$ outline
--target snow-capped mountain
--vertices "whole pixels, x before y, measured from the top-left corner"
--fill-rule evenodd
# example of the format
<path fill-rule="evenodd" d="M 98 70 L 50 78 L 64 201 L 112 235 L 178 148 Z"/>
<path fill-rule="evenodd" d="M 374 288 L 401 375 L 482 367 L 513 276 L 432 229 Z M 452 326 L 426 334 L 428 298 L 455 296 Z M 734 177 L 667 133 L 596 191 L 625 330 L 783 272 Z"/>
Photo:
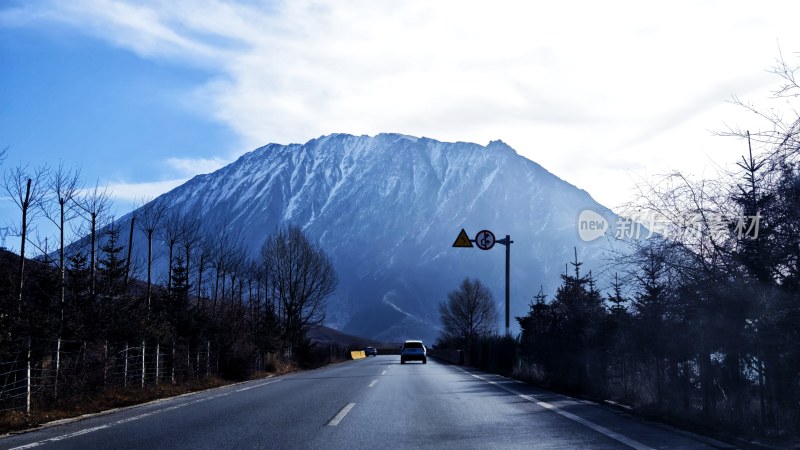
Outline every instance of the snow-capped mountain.
<path fill-rule="evenodd" d="M 196 177 L 156 199 L 184 213 L 198 214 L 206 230 L 237 230 L 255 256 L 266 237 L 282 224 L 297 224 L 322 245 L 332 258 L 341 284 L 328 306 L 328 325 L 349 333 L 390 342 L 418 336 L 432 343 L 439 331 L 438 305 L 466 276 L 480 279 L 491 288 L 498 306 L 498 331 L 503 331 L 505 247 L 497 245 L 489 251 L 451 246 L 462 228 L 473 238 L 479 230 L 490 229 L 499 239 L 511 235 L 511 318 L 527 312 L 529 302 L 542 284 L 546 293 L 553 294 L 566 263 L 573 260 L 573 247 L 577 247 L 587 269 L 599 268 L 602 245 L 583 243 L 577 232 L 577 218 L 582 210 L 607 211 L 585 192 L 551 174 L 541 166 L 521 156 L 502 141 L 492 141 L 486 146 L 461 142 L 451 143 L 396 134 L 381 134 L 373 137 L 333 134 L 301 144 L 269 144 L 212 173 Z M 145 249 L 143 235 L 133 248 Z"/>

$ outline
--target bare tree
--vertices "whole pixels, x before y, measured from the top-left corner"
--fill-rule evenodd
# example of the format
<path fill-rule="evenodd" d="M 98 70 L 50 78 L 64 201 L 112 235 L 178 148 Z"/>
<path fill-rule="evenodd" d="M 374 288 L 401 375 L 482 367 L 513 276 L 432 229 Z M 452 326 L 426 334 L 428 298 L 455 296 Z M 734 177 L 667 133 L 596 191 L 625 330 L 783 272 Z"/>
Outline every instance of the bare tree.
<path fill-rule="evenodd" d="M 635 236 L 630 243 L 636 249 L 642 245 L 642 241 L 635 238 L 652 237 L 662 244 L 673 249 L 680 258 L 671 258 L 673 269 L 677 270 L 688 279 L 711 274 L 718 270 L 719 266 L 726 263 L 725 254 L 732 236 L 728 227 L 730 218 L 736 216 L 736 212 L 728 201 L 730 191 L 723 181 L 718 179 L 693 179 L 679 172 L 674 172 L 658 177 L 653 181 L 641 179 L 636 187 L 635 200 L 627 205 L 623 214 L 628 216 L 637 223 L 646 224 L 653 236 Z M 644 238 L 646 250 L 652 245 Z"/>
<path fill-rule="evenodd" d="M 242 302 L 242 296 L 241 283 L 246 271 L 246 252 L 243 243 L 239 242 L 238 245 L 234 246 L 228 254 L 226 266 L 228 270 L 228 274 L 230 278 L 231 294 L 231 304 L 236 300 L 236 284 L 238 279 L 240 284 L 239 297 L 240 305 Z"/>
<path fill-rule="evenodd" d="M 65 227 L 67 222 L 75 217 L 74 204 L 80 188 L 80 172 L 78 168 L 66 169 L 62 161 L 56 169 L 50 172 L 47 182 L 47 191 L 38 205 L 46 218 L 52 222 L 59 232 L 59 272 L 61 321 L 63 326 L 66 289 L 65 276 L 66 271 L 65 250 Z"/>
<path fill-rule="evenodd" d="M 767 123 L 767 127 L 756 132 L 752 133 L 738 126 L 728 126 L 726 131 L 716 133 L 723 136 L 732 136 L 754 142 L 765 150 L 763 157 L 767 160 L 776 163 L 783 161 L 797 161 L 800 157 L 800 115 L 797 114 L 798 108 L 797 100 L 800 99 L 800 81 L 796 75 L 800 67 L 788 64 L 779 48 L 779 55 L 774 65 L 769 71 L 777 76 L 781 81 L 780 86 L 772 92 L 771 101 L 778 103 L 778 107 L 762 107 L 733 96 L 731 102 L 758 117 Z M 786 111 L 791 111 L 787 119 Z"/>
<path fill-rule="evenodd" d="M 497 321 L 497 312 L 491 292 L 478 280 L 465 278 L 458 289 L 448 293 L 448 301 L 439 304 L 440 315 L 443 327 L 444 340 L 454 341 L 469 348 L 475 338 L 492 334 L 496 331 Z"/>
<path fill-rule="evenodd" d="M 212 239 L 207 237 L 209 244 L 209 258 L 215 272 L 215 276 L 212 300 L 215 307 L 218 300 L 222 303 L 225 299 L 226 289 L 226 278 L 233 267 L 234 261 L 234 253 L 238 251 L 243 245 L 234 238 L 226 229 L 220 235 L 216 236 Z"/>
<path fill-rule="evenodd" d="M 139 229 L 146 235 L 148 243 L 147 260 L 147 290 L 146 297 L 148 309 L 151 304 L 152 284 L 152 243 L 155 232 L 161 224 L 165 213 L 164 205 L 160 201 L 152 200 L 144 205 L 140 210 Z"/>
<path fill-rule="evenodd" d="M 45 191 L 43 185 L 47 172 L 47 167 L 36 168 L 30 175 L 26 166 L 18 166 L 8 171 L 4 179 L 4 188 L 14 203 L 20 208 L 22 216 L 18 231 L 21 237 L 20 250 L 20 259 L 18 273 L 18 311 L 21 311 L 23 300 L 25 257 L 25 247 L 30 225 L 36 214 L 35 210 L 29 209 L 32 204 L 38 204 Z"/>
<path fill-rule="evenodd" d="M 197 299 L 198 303 L 202 301 L 203 295 L 203 276 L 207 268 L 208 261 L 212 258 L 213 252 L 213 247 L 208 238 L 201 234 L 201 237 L 197 244 L 199 250 L 198 257 L 197 293 Z"/>
<path fill-rule="evenodd" d="M 191 276 L 191 257 L 193 249 L 201 248 L 202 244 L 201 222 L 196 214 L 190 212 L 183 215 L 181 223 L 180 244 L 183 248 L 185 261 L 185 266 L 187 277 Z M 203 277 L 199 274 L 197 278 L 201 279 Z"/>
<path fill-rule="evenodd" d="M 128 285 L 131 271 L 131 259 L 132 255 L 133 243 L 134 230 L 136 219 L 136 213 L 135 209 L 130 215 L 129 236 L 127 249 L 124 280 L 124 285 L 126 289 Z"/>
<path fill-rule="evenodd" d="M 160 229 L 161 239 L 167 244 L 168 254 L 167 296 L 170 296 L 172 289 L 172 277 L 174 250 L 176 245 L 181 238 L 183 231 L 183 219 L 177 208 L 165 213 L 163 225 Z"/>
<path fill-rule="evenodd" d="M 110 207 L 110 195 L 106 186 L 101 188 L 98 181 L 93 188 L 87 190 L 83 196 L 76 203 L 85 219 L 89 221 L 90 231 L 90 295 L 93 300 L 96 294 L 96 273 L 97 275 L 96 252 L 97 242 L 96 235 L 99 222 Z"/>
<path fill-rule="evenodd" d="M 208 246 L 210 261 L 213 267 L 215 276 L 213 288 L 212 301 L 212 305 L 215 309 L 217 303 L 219 291 L 220 278 L 223 277 L 223 298 L 224 296 L 224 275 L 226 258 L 225 255 L 226 249 L 227 233 L 223 231 L 223 234 L 213 241 L 209 241 L 209 246 Z"/>
<path fill-rule="evenodd" d="M 248 308 L 252 318 L 257 318 L 260 311 L 260 304 L 261 300 L 260 296 L 261 292 L 260 286 L 261 278 L 261 265 L 254 259 L 250 258 L 247 262 L 246 271 L 246 275 L 248 287 Z M 255 285 L 255 293 L 254 290 L 254 283 Z"/>
<path fill-rule="evenodd" d="M 261 250 L 262 262 L 269 276 L 268 292 L 279 304 L 281 309 L 282 337 L 285 346 L 290 352 L 292 345 L 302 342 L 306 328 L 311 325 L 321 324 L 325 317 L 326 300 L 335 291 L 338 281 L 333 265 L 328 256 L 318 244 L 309 240 L 300 228 L 293 226 L 279 230 L 268 238 Z"/>
<path fill-rule="evenodd" d="M 59 280 L 60 302 L 59 331 L 56 351 L 54 396 L 58 396 L 58 383 L 60 367 L 62 338 L 64 327 L 64 317 L 66 290 L 65 228 L 67 222 L 73 219 L 76 215 L 74 208 L 76 199 L 80 188 L 80 172 L 78 168 L 66 169 L 62 161 L 56 169 L 50 172 L 46 185 L 46 194 L 42 196 L 41 200 L 38 205 L 44 215 L 57 229 L 59 233 Z M 45 254 L 49 254 L 49 250 L 45 250 Z"/>

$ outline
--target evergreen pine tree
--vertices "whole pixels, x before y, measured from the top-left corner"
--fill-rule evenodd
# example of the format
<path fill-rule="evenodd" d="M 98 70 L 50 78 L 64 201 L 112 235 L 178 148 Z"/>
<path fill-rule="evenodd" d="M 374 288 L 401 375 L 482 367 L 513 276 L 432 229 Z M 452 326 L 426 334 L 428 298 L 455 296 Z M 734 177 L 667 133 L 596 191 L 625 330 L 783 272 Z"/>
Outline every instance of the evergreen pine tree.
<path fill-rule="evenodd" d="M 105 230 L 105 241 L 100 248 L 101 252 L 99 260 L 99 269 L 101 284 L 99 291 L 110 297 L 120 294 L 124 289 L 125 263 L 122 253 L 123 247 L 119 242 L 120 230 L 118 226 L 113 224 Z"/>

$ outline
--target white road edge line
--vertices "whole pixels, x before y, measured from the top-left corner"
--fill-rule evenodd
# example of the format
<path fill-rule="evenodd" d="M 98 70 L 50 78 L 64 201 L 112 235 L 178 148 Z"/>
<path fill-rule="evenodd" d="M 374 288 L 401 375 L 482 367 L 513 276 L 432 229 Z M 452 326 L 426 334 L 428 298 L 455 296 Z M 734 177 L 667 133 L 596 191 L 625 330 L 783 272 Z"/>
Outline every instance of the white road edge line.
<path fill-rule="evenodd" d="M 388 371 L 384 370 L 381 372 L 381 375 L 385 375 L 387 372 Z"/>
<path fill-rule="evenodd" d="M 43 444 L 43 442 L 36 442 L 28 444 L 21 446 L 20 446 L 10 449 L 11 450 L 19 450 L 37 447 Z"/>
<path fill-rule="evenodd" d="M 526 400 L 581 424 L 600 433 L 631 447 L 638 450 L 654 450 L 653 448 L 625 436 L 595 423 L 563 410 L 554 405 L 539 400 L 532 396 L 521 393 L 515 390 L 466 371 L 462 369 L 458 368 L 461 371 L 485 382 L 493 385 Z"/>
<path fill-rule="evenodd" d="M 349 403 L 340 410 L 338 414 L 326 425 L 330 426 L 337 426 L 354 406 L 357 403 Z"/>
<path fill-rule="evenodd" d="M 43 442 L 33 442 L 35 443 L 28 444 L 10 449 L 11 450 L 19 450 L 32 448 L 37 447 L 43 444 Z"/>
<path fill-rule="evenodd" d="M 138 420 L 159 413 L 173 410 L 188 405 L 194 404 L 229 395 L 231 392 L 224 392 L 219 394 L 194 400 L 184 403 L 167 407 L 138 415 L 115 421 L 107 424 L 85 429 L 39 441 L 12 448 L 11 450 L 20 450 L 32 448 L 51 442 L 59 441 L 89 433 L 114 426 L 119 425 Z M 263 386 L 281 381 L 280 378 L 275 380 L 235 390 L 235 392 L 239 392 L 254 388 Z"/>
<path fill-rule="evenodd" d="M 236 391 L 234 392 L 240 392 L 255 388 L 260 387 L 271 384 L 276 383 L 282 379 L 278 379 L 273 381 L 272 381 L 255 385 L 242 388 L 234 390 Z"/>
<path fill-rule="evenodd" d="M 370 388 L 374 386 L 378 381 L 376 378 L 375 380 L 374 380 L 370 383 L 368 387 Z"/>
<path fill-rule="evenodd" d="M 90 433 L 96 431 L 107 428 L 111 425 L 106 424 L 86 429 L 81 430 L 67 434 L 55 437 L 41 441 L 31 443 L 21 446 L 10 449 L 11 450 L 18 450 L 31 448 L 39 446 L 49 442 L 55 442 L 77 436 Z"/>

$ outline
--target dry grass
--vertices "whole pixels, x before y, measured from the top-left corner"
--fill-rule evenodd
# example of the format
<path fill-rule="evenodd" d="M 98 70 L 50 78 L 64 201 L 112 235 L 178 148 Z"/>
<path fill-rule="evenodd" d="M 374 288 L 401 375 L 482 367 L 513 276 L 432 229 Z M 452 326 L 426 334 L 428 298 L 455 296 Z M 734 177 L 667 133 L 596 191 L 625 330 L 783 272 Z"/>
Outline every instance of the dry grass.
<path fill-rule="evenodd" d="M 215 376 L 175 385 L 167 383 L 143 388 L 107 388 L 88 397 L 75 397 L 61 400 L 47 406 L 32 404 L 32 414 L 27 414 L 21 411 L 12 411 L 0 414 L 0 434 L 33 428 L 46 423 L 58 420 L 76 417 L 86 414 L 96 413 L 112 409 L 145 403 L 156 399 L 167 398 L 183 394 L 205 390 L 235 383 Z M 267 367 L 270 371 L 261 371 L 253 374 L 249 379 L 257 379 L 294 372 L 299 370 L 295 364 L 275 358 Z"/>
<path fill-rule="evenodd" d="M 154 400 L 208 389 L 225 385 L 232 382 L 212 376 L 211 377 L 177 385 L 163 384 L 141 388 L 122 389 L 118 388 L 108 388 L 86 398 L 76 397 L 60 400 L 55 403 L 45 406 L 33 404 L 31 414 L 19 411 L 11 411 L 0 415 L 0 434 L 32 428 L 48 422 L 90 414 L 112 409 L 144 403 Z"/>
<path fill-rule="evenodd" d="M 274 355 L 271 355 L 266 358 L 264 371 L 258 371 L 251 375 L 250 379 L 259 379 L 271 376 L 281 375 L 294 372 L 300 370 L 294 362 L 282 360 Z"/>

